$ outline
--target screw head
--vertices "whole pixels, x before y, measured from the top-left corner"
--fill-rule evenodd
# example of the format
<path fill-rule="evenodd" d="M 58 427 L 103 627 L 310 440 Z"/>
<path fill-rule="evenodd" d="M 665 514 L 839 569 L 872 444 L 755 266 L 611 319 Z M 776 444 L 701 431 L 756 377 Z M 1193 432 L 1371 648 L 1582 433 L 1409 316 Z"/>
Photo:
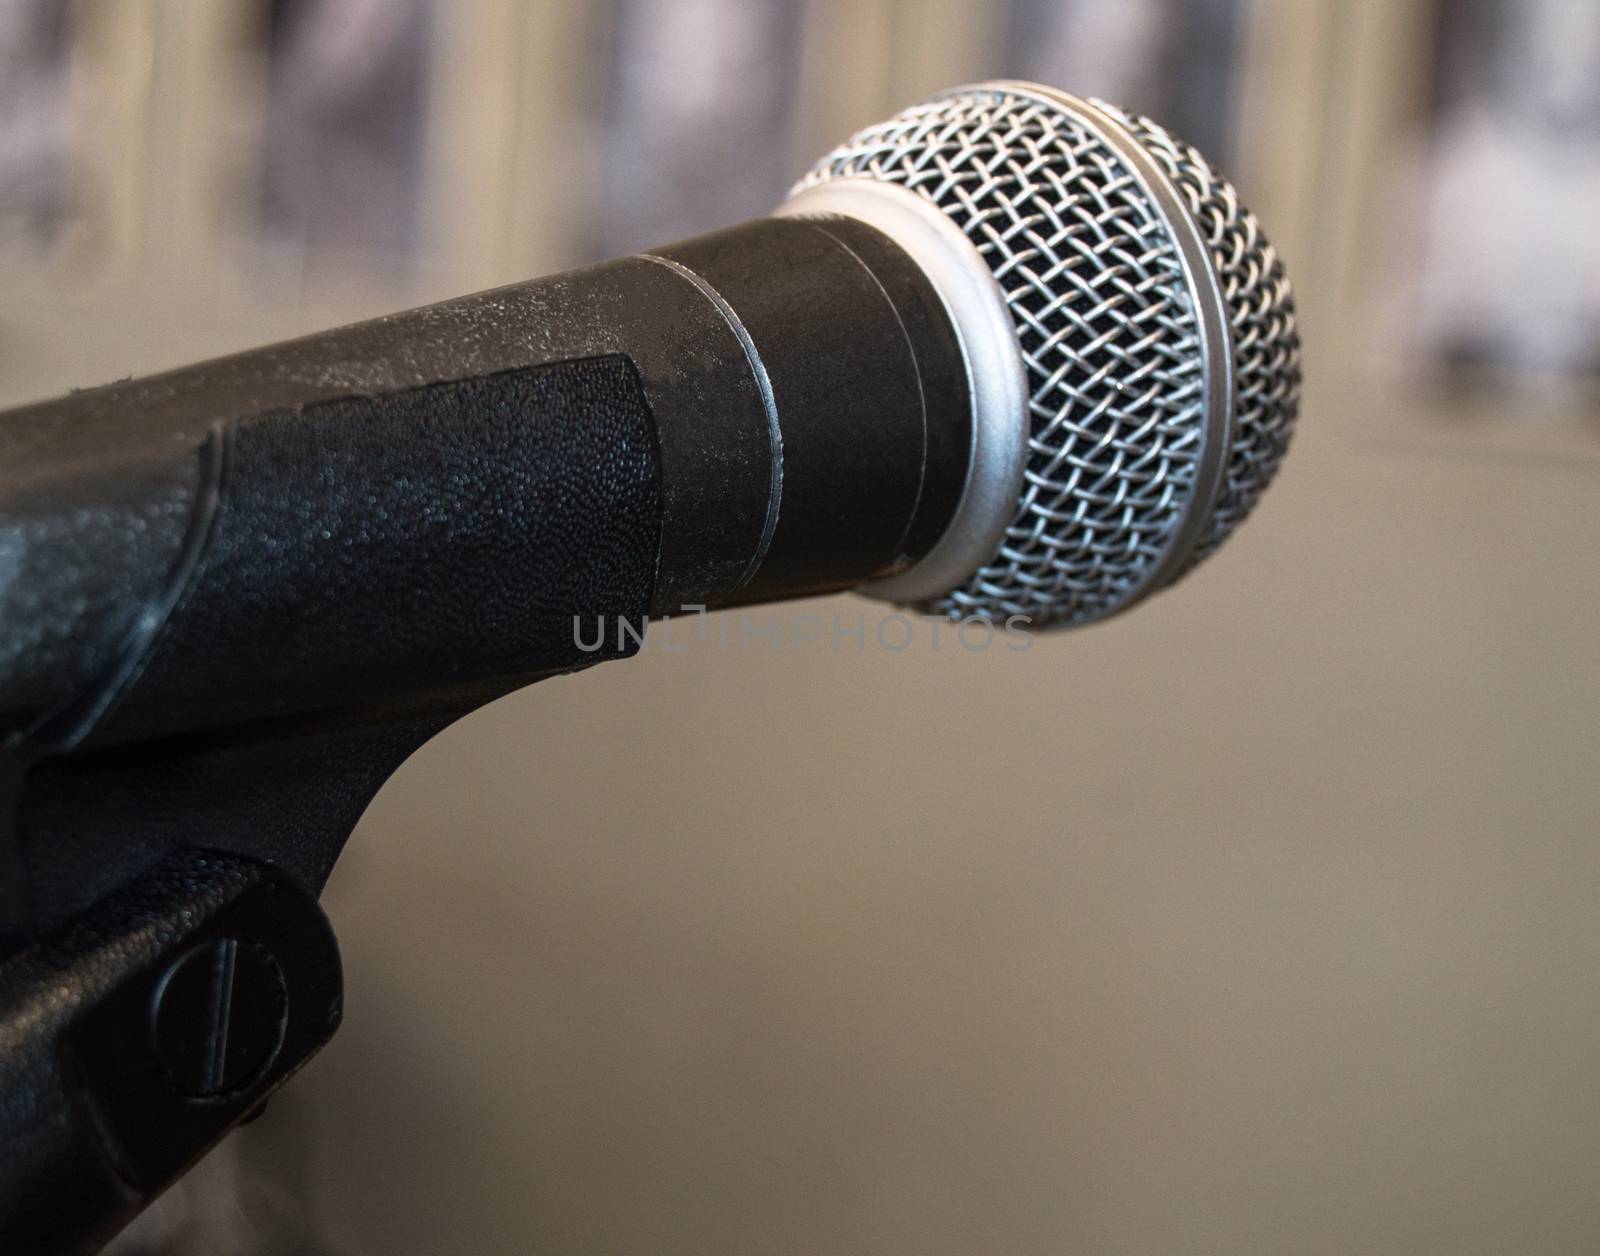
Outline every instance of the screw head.
<path fill-rule="evenodd" d="M 259 944 L 230 937 L 204 939 L 172 960 L 155 987 L 150 1014 L 151 1045 L 162 1073 L 179 1094 L 196 1100 L 214 1100 L 237 1094 L 256 1082 L 273 1063 L 282 1045 L 287 1021 L 288 991 L 281 967 L 270 951 Z"/>

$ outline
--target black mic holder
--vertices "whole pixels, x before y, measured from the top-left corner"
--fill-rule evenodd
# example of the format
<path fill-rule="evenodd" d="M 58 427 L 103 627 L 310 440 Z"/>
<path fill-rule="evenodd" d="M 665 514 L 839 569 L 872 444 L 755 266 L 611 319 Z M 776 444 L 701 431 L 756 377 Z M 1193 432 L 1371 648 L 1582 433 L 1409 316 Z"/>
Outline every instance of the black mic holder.
<path fill-rule="evenodd" d="M 301 1067 L 337 1029 L 344 1004 L 338 947 L 316 898 L 372 794 L 412 751 L 453 720 L 514 688 L 636 651 L 643 622 L 691 602 L 712 607 L 838 590 L 906 567 L 936 541 L 960 496 L 972 427 L 960 352 L 936 295 L 896 245 L 858 222 L 762 220 L 661 251 L 437 305 L 158 376 L 85 391 L 0 415 L 0 1193 L 0 1250 L 39 1256 L 93 1252 Z"/>

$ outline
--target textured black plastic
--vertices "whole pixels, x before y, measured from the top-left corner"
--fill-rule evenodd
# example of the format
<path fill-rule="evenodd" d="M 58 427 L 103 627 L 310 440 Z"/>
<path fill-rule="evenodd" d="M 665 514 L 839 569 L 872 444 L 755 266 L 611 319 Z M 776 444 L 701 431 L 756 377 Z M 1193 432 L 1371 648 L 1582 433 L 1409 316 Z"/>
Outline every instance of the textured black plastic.
<path fill-rule="evenodd" d="M 0 742 L 53 717 L 126 654 L 129 640 L 155 621 L 196 534 L 209 528 L 210 492 L 228 473 L 229 447 L 241 426 L 281 428 L 304 408 L 335 403 L 383 424 L 390 406 L 361 407 L 361 399 L 388 397 L 403 418 L 408 390 L 500 377 L 584 359 L 609 358 L 589 387 L 639 411 L 636 427 L 649 426 L 660 463 L 652 499 L 622 508 L 626 516 L 653 508 L 660 541 L 650 555 L 652 576 L 666 597 L 716 603 L 736 587 L 757 549 L 769 509 L 772 452 L 769 420 L 744 345 L 713 299 L 688 278 L 648 259 L 626 259 L 418 309 L 142 379 L 109 384 L 0 415 Z M 387 442 L 403 470 L 386 505 L 442 512 L 458 490 L 463 528 L 469 528 L 477 495 L 472 478 L 495 468 L 457 468 L 462 482 L 430 502 L 417 490 L 405 497 L 404 476 L 427 474 L 427 448 L 408 455 L 407 440 L 443 435 L 417 426 L 405 430 L 339 431 L 336 445 L 316 451 L 321 492 L 338 491 L 361 466 L 337 450 L 347 440 L 373 452 Z M 578 474 L 594 446 L 565 450 L 538 433 L 522 445 L 529 454 L 552 458 L 548 488 L 562 491 L 561 473 Z M 622 396 L 623 358 L 637 378 Z M 575 378 L 568 372 L 552 396 L 558 399 Z M 449 580 L 429 573 L 445 599 Z M 540 578 L 537 563 L 523 566 L 529 580 Z"/>
<path fill-rule="evenodd" d="M 173 855 L 124 885 L 62 930 L 0 964 L 0 1102 L 0 1252 L 47 1256 L 93 1252 L 188 1165 L 310 1058 L 336 1030 L 342 1010 L 340 963 L 332 934 L 313 898 L 270 868 L 226 856 L 188 850 Z M 171 962 L 205 939 L 231 938 L 268 956 L 282 979 L 283 1019 L 274 1053 L 234 1091 L 203 1102 L 189 1097 L 164 1074 L 152 1035 L 151 1010 Z"/>
<path fill-rule="evenodd" d="M 522 683 L 625 653 L 612 632 L 601 650 L 583 651 L 574 640 L 573 616 L 642 619 L 649 607 L 660 529 L 659 473 L 652 417 L 636 373 L 627 359 L 611 355 L 245 415 L 213 427 L 192 454 L 200 471 L 178 549 L 152 545 L 174 590 L 147 592 L 141 619 L 84 668 L 78 691 L 22 749 L 35 757 L 16 806 L 14 843 L 34 927 L 56 924 L 165 851 L 185 843 L 232 849 L 284 866 L 316 891 L 370 795 L 408 753 L 450 719 Z M 99 561 L 57 575 L 55 588 L 100 582 Z"/>
<path fill-rule="evenodd" d="M 661 512 L 654 433 L 638 380 L 625 358 L 609 357 L 438 383 L 371 396 L 341 398 L 240 418 L 215 430 L 198 495 L 206 523 L 193 537 L 179 595 L 141 655 L 100 694 L 88 694 L 86 744 L 104 745 L 441 690 L 492 677 L 522 675 L 588 661 L 573 648 L 573 614 L 641 615 L 649 602 Z"/>

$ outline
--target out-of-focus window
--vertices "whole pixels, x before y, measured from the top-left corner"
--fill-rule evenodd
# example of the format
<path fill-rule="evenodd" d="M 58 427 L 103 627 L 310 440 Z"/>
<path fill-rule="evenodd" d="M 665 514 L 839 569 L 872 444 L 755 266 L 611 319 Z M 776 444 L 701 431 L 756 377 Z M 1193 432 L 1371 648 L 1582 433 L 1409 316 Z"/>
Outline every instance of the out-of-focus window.
<path fill-rule="evenodd" d="M 783 196 L 796 174 L 793 145 L 807 4 L 802 0 L 612 0 L 599 27 L 602 99 L 593 154 L 599 169 L 598 198 L 585 247 L 590 256 L 608 256 L 659 244 L 769 211 Z"/>
<path fill-rule="evenodd" d="M 74 209 L 74 155 L 77 119 L 72 92 L 72 9 L 64 0 L 0 0 L 0 254 L 37 254 L 55 246 L 66 229 Z"/>
<path fill-rule="evenodd" d="M 1559 393 L 1591 386 L 1600 374 L 1600 7 L 1588 0 L 1438 0 L 1433 91 L 1424 119 L 1419 191 L 1406 207 L 1421 229 L 1399 307 L 1412 361 L 1420 360 L 1428 377 L 1458 391 L 1485 382 L 1511 383 Z"/>
<path fill-rule="evenodd" d="M 431 40 L 439 17 L 431 0 L 268 0 L 259 29 L 265 88 L 258 117 L 249 125 L 260 155 L 245 198 L 255 236 L 270 260 L 296 268 L 326 263 L 343 273 L 365 271 L 391 277 L 408 269 L 424 242 L 424 147 Z"/>
<path fill-rule="evenodd" d="M 1060 86 L 1076 95 L 1096 97 L 1155 119 L 1224 168 L 1230 169 L 1242 69 L 1242 0 L 1009 0 L 1008 72 L 1012 77 Z"/>

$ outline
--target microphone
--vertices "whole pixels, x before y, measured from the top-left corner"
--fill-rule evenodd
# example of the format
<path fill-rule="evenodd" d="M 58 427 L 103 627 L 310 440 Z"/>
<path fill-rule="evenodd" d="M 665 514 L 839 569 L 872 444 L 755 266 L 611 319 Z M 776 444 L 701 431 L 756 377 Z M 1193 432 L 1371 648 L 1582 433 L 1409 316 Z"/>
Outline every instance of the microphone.
<path fill-rule="evenodd" d="M 649 252 L 140 380 L 93 389 L 0 416 L 0 512 L 13 556 L 0 579 L 0 732 L 49 748 L 122 741 L 426 692 L 496 676 L 532 678 L 606 657 L 573 650 L 573 617 L 642 617 L 852 589 L 939 615 L 1026 618 L 1034 627 L 1084 625 L 1125 609 L 1189 571 L 1247 515 L 1279 465 L 1296 419 L 1300 362 L 1292 295 L 1277 256 L 1229 183 L 1197 152 L 1143 117 L 1036 85 L 999 81 L 951 90 L 861 132 L 817 163 L 773 216 Z"/>
<path fill-rule="evenodd" d="M 1003 81 L 955 89 L 861 132 L 816 164 L 774 216 L 614 261 L 0 414 L 0 1142 L 0 1229 L 40 1252 L 91 1250 L 297 1070 L 336 1030 L 343 1005 L 337 946 L 315 899 L 366 802 L 407 754 L 459 715 L 515 687 L 637 650 L 639 636 L 579 644 L 577 620 L 619 622 L 854 588 L 931 614 L 1070 626 L 1103 620 L 1170 584 L 1216 548 L 1249 512 L 1284 456 L 1296 415 L 1300 360 L 1291 292 L 1278 259 L 1232 188 L 1199 154 L 1144 118 L 1041 87 Z"/>

